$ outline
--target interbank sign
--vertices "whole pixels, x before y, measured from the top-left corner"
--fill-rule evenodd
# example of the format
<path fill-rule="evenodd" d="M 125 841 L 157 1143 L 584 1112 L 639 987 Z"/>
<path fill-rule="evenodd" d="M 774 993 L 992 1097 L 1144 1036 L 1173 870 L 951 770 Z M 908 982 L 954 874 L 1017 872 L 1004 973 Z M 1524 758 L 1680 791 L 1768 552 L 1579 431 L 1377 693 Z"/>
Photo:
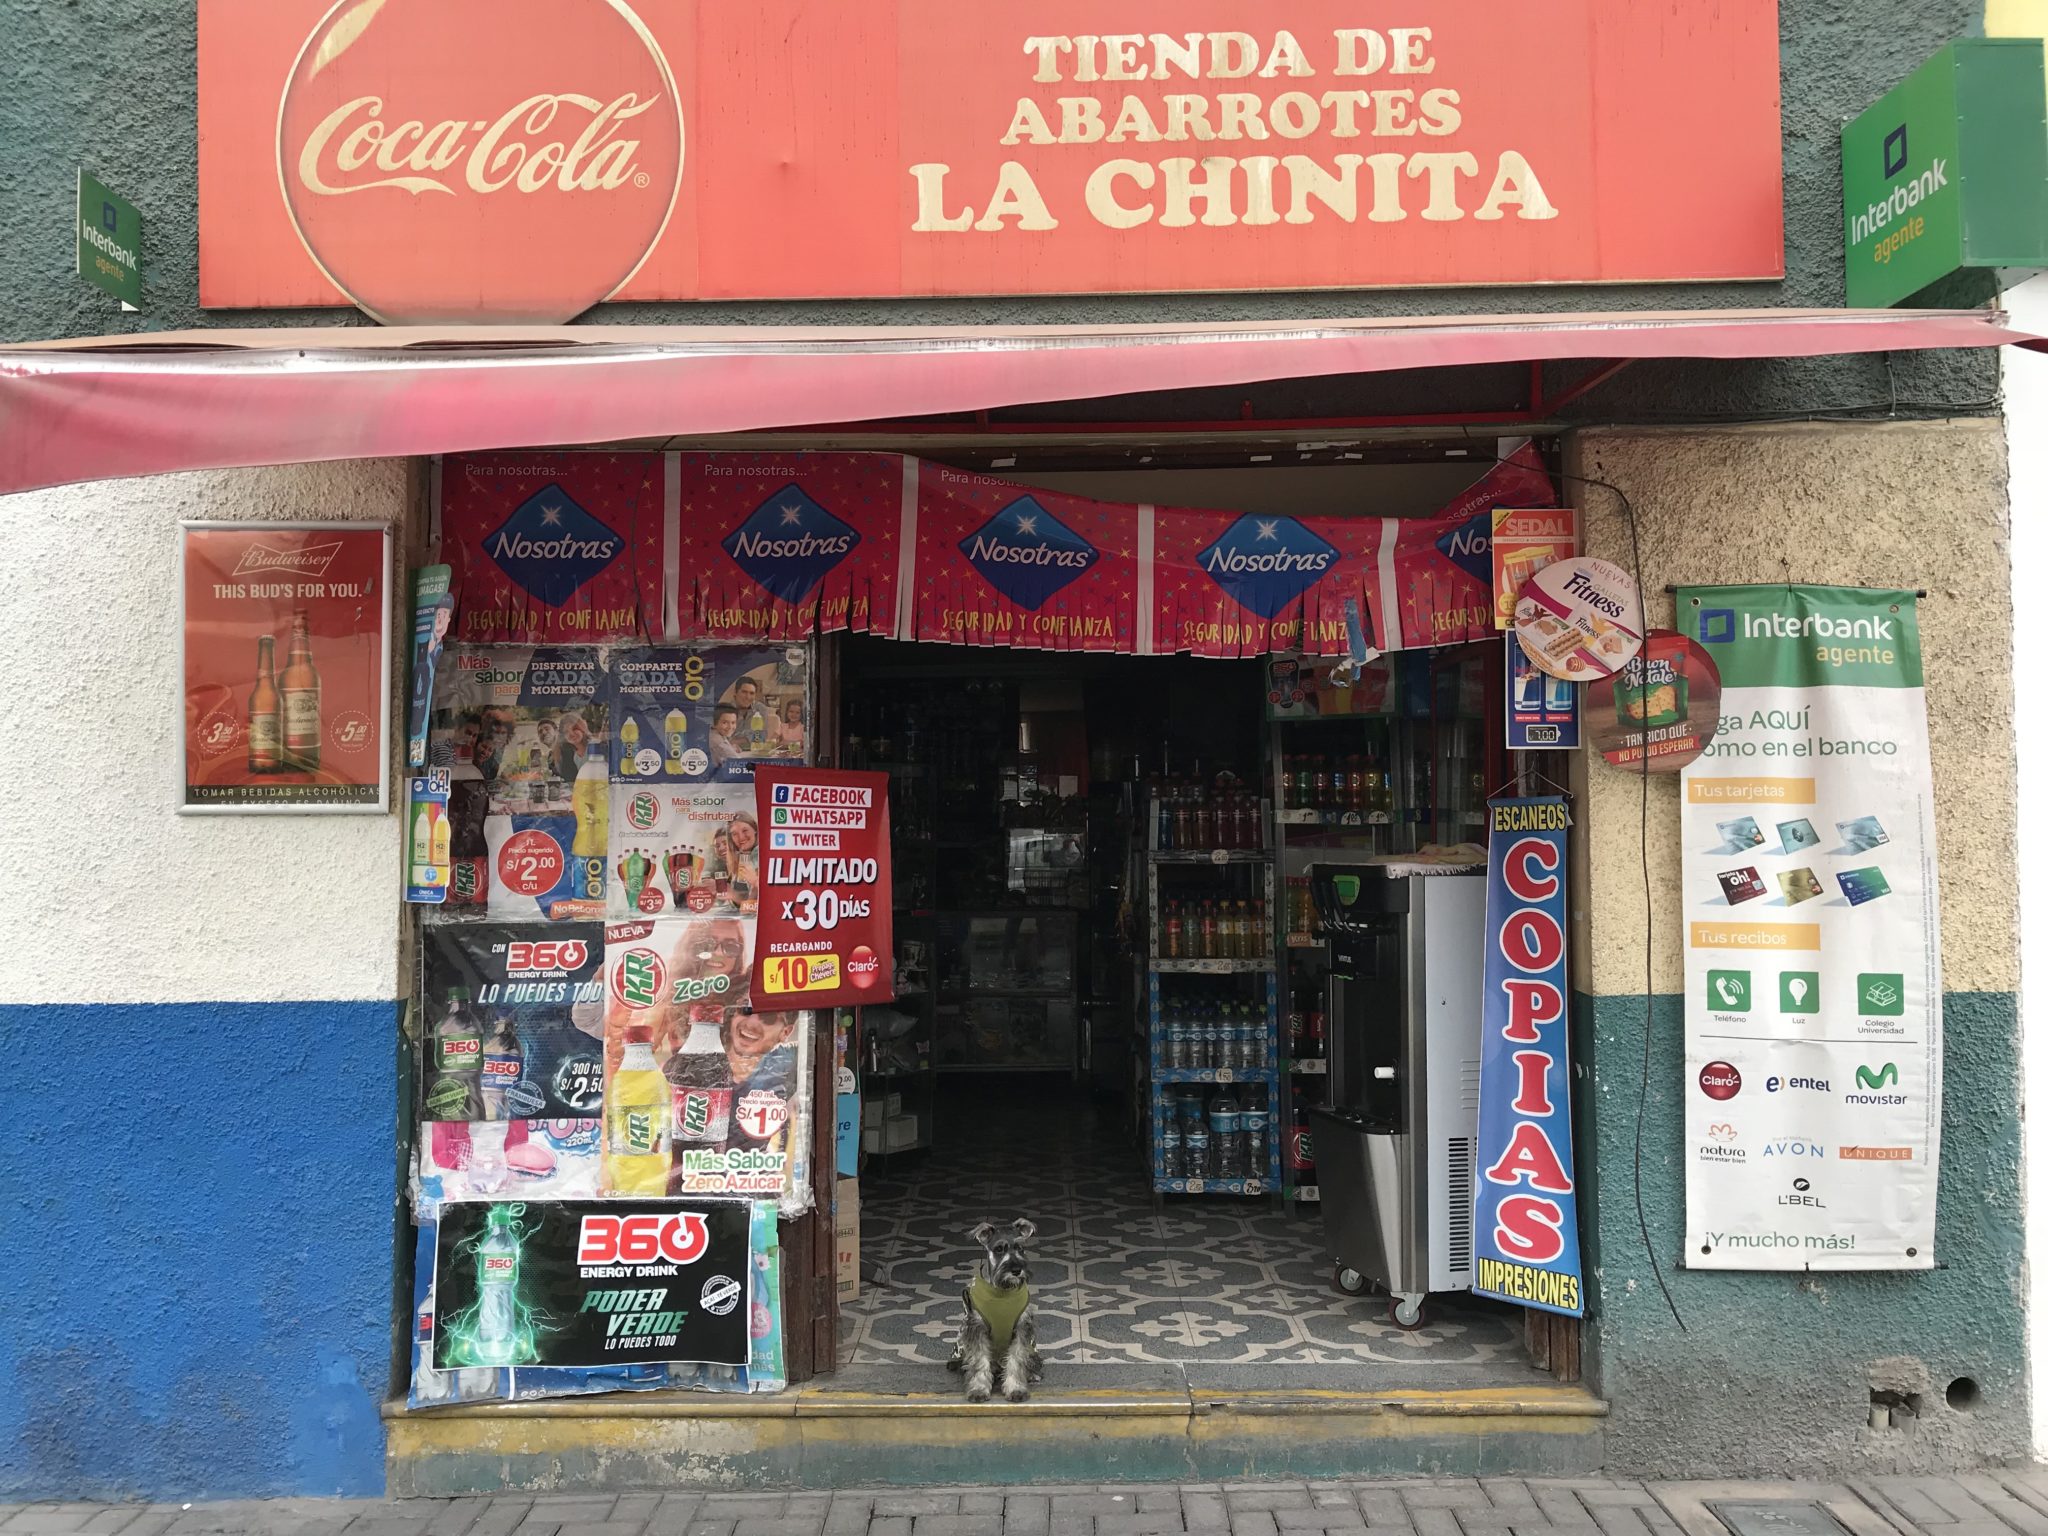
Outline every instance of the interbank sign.
<path fill-rule="evenodd" d="M 2026 39 L 1962 39 L 1950 44 L 1842 130 L 1847 299 L 1856 308 L 1898 304 L 1961 268 L 2029 268 L 2048 265 L 2048 103 L 2041 43 Z"/>

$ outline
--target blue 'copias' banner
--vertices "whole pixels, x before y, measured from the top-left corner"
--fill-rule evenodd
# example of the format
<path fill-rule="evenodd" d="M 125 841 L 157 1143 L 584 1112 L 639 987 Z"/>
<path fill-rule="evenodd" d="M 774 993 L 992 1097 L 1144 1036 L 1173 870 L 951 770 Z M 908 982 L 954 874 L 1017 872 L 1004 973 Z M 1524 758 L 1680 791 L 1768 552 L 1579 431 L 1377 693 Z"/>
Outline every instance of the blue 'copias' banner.
<path fill-rule="evenodd" d="M 1489 840 L 1475 1237 L 1475 1292 L 1568 1316 L 1584 1313 L 1570 1123 L 1565 920 L 1568 810 L 1561 796 L 1490 801 Z"/>

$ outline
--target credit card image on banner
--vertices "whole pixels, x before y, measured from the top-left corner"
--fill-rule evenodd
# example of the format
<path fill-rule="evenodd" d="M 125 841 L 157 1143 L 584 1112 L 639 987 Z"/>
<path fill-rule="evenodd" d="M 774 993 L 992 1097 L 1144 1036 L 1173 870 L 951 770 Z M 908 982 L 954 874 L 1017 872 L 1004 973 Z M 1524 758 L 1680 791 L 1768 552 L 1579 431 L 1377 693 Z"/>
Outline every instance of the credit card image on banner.
<path fill-rule="evenodd" d="M 1836 877 L 1843 894 L 1852 906 L 1858 906 L 1890 894 L 1891 888 L 1882 870 L 1873 866 L 1865 868 L 1840 872 Z"/>
<path fill-rule="evenodd" d="M 1732 906 L 1764 896 L 1768 889 L 1755 866 L 1721 872 L 1716 876 L 1727 903 Z"/>

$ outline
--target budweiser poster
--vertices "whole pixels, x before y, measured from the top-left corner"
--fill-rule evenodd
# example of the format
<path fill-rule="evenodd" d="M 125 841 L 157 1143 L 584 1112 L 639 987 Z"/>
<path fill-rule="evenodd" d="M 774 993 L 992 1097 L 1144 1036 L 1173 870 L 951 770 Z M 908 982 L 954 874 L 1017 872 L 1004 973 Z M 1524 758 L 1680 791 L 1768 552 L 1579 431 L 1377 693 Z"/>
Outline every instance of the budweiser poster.
<path fill-rule="evenodd" d="M 455 640 L 484 643 L 584 644 L 643 637 L 660 615 L 662 456 L 642 453 L 510 453 L 452 457 L 442 463 L 438 499 L 441 557 L 450 568 L 456 607 Z"/>
<path fill-rule="evenodd" d="M 181 527 L 182 647 L 184 718 L 181 811 L 383 811 L 387 805 L 391 544 L 387 526 L 361 523 L 192 523 Z"/>
<path fill-rule="evenodd" d="M 1699 281 L 1779 277 L 1783 270 L 1776 0 L 1658 8 L 1576 0 L 1508 8 L 1466 0 L 1386 19 L 1337 0 L 1126 0 L 1112 18 L 1069 0 L 993 5 L 845 0 L 199 0 L 200 300 L 217 308 L 354 304 L 392 323 L 564 321 L 604 299 L 669 301 Z"/>

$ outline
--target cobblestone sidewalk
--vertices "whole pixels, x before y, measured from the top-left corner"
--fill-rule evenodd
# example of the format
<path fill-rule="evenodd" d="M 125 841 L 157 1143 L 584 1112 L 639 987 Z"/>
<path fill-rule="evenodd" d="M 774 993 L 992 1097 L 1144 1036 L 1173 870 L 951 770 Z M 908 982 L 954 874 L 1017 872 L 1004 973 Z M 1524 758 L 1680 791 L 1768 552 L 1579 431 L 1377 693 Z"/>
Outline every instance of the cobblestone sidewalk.
<path fill-rule="evenodd" d="M 2029 1468 L 1938 1478 L 1869 1478 L 1840 1483 L 1678 1482 L 1489 1479 L 1152 1486 L 1087 1486 L 820 1493 L 636 1493 L 382 1501 L 292 1500 L 176 1505 L 0 1504 L 0 1536 L 1342 1536 L 1353 1531 L 1402 1536 L 1731 1536 L 1755 1535 L 1740 1506 L 1768 1503 L 1763 1531 L 1790 1536 L 2048 1536 L 2048 1470 Z"/>

